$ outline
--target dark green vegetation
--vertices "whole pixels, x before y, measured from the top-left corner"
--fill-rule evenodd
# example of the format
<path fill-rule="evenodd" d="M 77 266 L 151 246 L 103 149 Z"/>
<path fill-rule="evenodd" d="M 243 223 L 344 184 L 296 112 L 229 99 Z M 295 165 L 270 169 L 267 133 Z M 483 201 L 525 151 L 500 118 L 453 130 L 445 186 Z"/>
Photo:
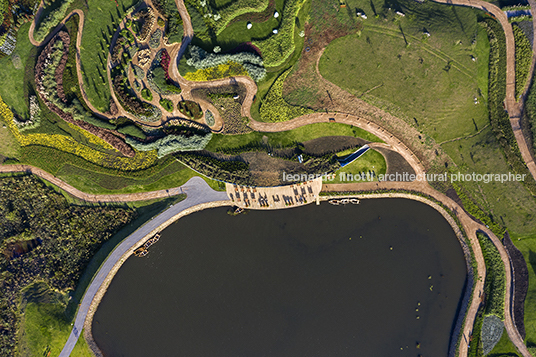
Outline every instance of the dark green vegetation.
<path fill-rule="evenodd" d="M 485 50 L 487 43 L 484 30 L 477 24 L 477 10 L 463 7 L 451 7 L 431 2 L 420 3 L 412 0 L 403 0 L 392 4 L 384 1 L 347 1 L 350 8 L 355 6 L 364 10 L 368 17 L 363 23 L 363 30 L 354 35 L 350 35 L 333 41 L 326 49 L 319 63 L 320 72 L 327 79 L 363 99 L 398 116 L 439 142 L 476 133 L 476 128 L 486 125 L 486 72 L 487 62 Z M 397 15 L 395 11 L 402 11 L 406 16 Z"/>
<path fill-rule="evenodd" d="M 478 233 L 477 235 L 481 246 L 486 265 L 486 272 L 485 291 L 486 298 L 484 314 L 487 315 L 492 314 L 504 321 L 504 309 L 505 289 L 506 279 L 504 265 L 497 249 L 489 238 L 485 234 Z"/>
<path fill-rule="evenodd" d="M 196 120 L 201 119 L 203 115 L 201 108 L 198 103 L 192 101 L 186 100 L 184 101 L 180 101 L 177 106 L 177 108 L 180 112 L 188 117 L 188 118 Z"/>
<path fill-rule="evenodd" d="M 0 255 L 2 295 L 1 302 L 3 309 L 0 323 L 3 327 L 0 334 L 0 350 L 3 355 L 11 355 L 15 346 L 17 329 L 22 312 L 18 304 L 23 288 L 37 281 L 43 281 L 53 289 L 65 292 L 72 291 L 76 286 L 88 262 L 102 244 L 107 240 L 121 227 L 135 219 L 136 211 L 128 207 L 111 207 L 102 206 L 86 207 L 72 204 L 64 197 L 50 188 L 41 181 L 31 176 L 0 177 L 0 232 L 2 255 Z"/>
<path fill-rule="evenodd" d="M 173 112 L 174 108 L 173 103 L 172 101 L 168 99 L 162 98 L 159 102 L 162 107 L 167 111 L 171 113 Z"/>
<path fill-rule="evenodd" d="M 148 88 L 144 88 L 141 92 L 141 96 L 146 100 L 150 102 L 153 98 L 152 92 Z"/>
<path fill-rule="evenodd" d="M 515 94 L 517 99 L 522 94 L 524 89 L 527 82 L 532 59 L 532 47 L 527 37 L 521 28 L 515 24 L 512 25 L 514 34 L 515 44 L 515 67 L 516 89 Z"/>

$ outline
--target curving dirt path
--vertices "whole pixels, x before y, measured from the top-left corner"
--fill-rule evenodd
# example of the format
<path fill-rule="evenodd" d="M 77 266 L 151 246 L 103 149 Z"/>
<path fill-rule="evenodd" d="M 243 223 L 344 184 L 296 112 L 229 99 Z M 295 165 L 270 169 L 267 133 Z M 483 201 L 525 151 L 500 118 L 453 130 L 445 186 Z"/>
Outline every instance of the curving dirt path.
<path fill-rule="evenodd" d="M 525 87 L 524 92 L 520 95 L 519 102 L 515 99 L 515 44 L 512 26 L 508 21 L 506 14 L 498 7 L 488 2 L 481 0 L 431 0 L 439 3 L 453 5 L 466 6 L 480 9 L 494 16 L 500 23 L 505 33 L 507 57 L 506 60 L 506 91 L 505 106 L 510 118 L 510 122 L 520 151 L 523 159 L 535 181 L 536 179 L 536 165 L 530 149 L 521 129 L 521 120 L 524 108 L 524 103 L 529 87 L 529 83 Z M 533 58 L 530 73 L 533 73 L 536 60 L 536 37 L 533 41 Z M 528 3 L 530 3 L 532 13 L 536 15 L 536 2 L 532 0 Z M 533 21 L 533 28 L 536 29 L 536 17 Z"/>
<path fill-rule="evenodd" d="M 0 173 L 10 173 L 21 172 L 30 173 L 36 175 L 60 188 L 76 198 L 89 202 L 99 203 L 118 202 L 122 202 L 141 201 L 155 199 L 165 198 L 177 195 L 183 193 L 180 187 L 163 190 L 126 194 L 88 194 L 77 189 L 49 173 L 39 168 L 28 165 L 0 165 Z"/>

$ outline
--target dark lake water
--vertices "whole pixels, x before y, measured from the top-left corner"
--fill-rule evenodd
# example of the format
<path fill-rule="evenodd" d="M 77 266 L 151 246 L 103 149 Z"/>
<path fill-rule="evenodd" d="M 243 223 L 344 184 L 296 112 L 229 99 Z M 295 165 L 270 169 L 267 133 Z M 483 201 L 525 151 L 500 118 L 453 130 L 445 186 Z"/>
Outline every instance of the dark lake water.
<path fill-rule="evenodd" d="M 253 211 L 234 217 L 226 214 L 227 208 L 210 209 L 184 217 L 164 231 L 160 240 L 145 258 L 130 257 L 117 273 L 95 314 L 93 326 L 93 336 L 105 356 L 292 356 L 359 356 L 363 357 L 424 356 L 442 357 L 447 355 L 450 336 L 466 277 L 466 267 L 461 247 L 452 229 L 440 214 L 425 204 L 405 199 L 361 200 L 361 205 L 333 206 L 328 203 L 278 211 Z"/>

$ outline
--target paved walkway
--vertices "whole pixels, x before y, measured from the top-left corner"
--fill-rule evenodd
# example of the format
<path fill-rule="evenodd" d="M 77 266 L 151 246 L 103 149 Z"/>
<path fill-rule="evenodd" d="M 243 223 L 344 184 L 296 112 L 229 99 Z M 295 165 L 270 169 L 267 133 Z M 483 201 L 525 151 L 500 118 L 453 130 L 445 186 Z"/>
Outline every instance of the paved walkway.
<path fill-rule="evenodd" d="M 230 205 L 226 192 L 219 192 L 212 190 L 204 180 L 198 177 L 194 177 L 181 187 L 182 191 L 187 194 L 187 198 L 179 203 L 166 210 L 148 222 L 133 233 L 120 243 L 108 257 L 101 267 L 86 291 L 79 307 L 71 333 L 59 357 L 68 357 L 72 351 L 78 339 L 86 321 L 88 314 L 93 314 L 97 304 L 94 304 L 94 299 L 101 297 L 105 291 L 102 287 L 106 288 L 115 273 L 126 259 L 138 246 L 142 244 L 144 239 L 152 236 L 166 226 L 177 220 L 182 212 L 200 205 L 212 202 L 219 202 Z"/>

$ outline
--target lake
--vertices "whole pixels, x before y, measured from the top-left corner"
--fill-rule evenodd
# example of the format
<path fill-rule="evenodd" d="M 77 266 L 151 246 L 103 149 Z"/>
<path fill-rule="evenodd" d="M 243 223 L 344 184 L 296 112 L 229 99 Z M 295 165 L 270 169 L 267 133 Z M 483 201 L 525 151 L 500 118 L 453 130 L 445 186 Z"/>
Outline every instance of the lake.
<path fill-rule="evenodd" d="M 92 333 L 105 356 L 356 356 L 364 357 L 422 356 L 447 356 L 451 333 L 467 275 L 463 252 L 451 227 L 436 210 L 420 202 L 404 199 L 367 199 L 358 205 L 334 206 L 327 203 L 277 211 L 252 211 L 236 216 L 226 214 L 227 208 L 208 209 L 182 218 L 162 232 L 160 240 L 145 258 L 130 257 L 114 277 L 95 314 Z"/>

